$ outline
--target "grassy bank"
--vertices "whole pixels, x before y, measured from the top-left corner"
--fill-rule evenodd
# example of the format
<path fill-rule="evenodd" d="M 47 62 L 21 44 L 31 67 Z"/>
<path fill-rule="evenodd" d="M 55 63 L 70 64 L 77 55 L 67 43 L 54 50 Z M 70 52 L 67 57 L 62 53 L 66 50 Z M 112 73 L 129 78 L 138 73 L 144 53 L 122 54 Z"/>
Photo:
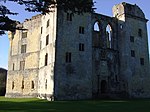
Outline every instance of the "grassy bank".
<path fill-rule="evenodd" d="M 35 99 L 12 99 L 8 98 L 0 97 L 0 112 L 150 112 L 150 100 L 129 100 L 131 101 L 126 100 L 122 101 L 118 100 L 118 101 L 109 100 L 91 101 L 62 101 L 50 102 L 45 100 Z"/>

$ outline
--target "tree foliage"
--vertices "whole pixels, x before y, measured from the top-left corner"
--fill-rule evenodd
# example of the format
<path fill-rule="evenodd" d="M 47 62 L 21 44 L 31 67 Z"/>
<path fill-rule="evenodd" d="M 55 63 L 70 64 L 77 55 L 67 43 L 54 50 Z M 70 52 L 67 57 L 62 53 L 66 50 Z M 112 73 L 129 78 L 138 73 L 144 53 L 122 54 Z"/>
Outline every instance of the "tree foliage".
<path fill-rule="evenodd" d="M 10 30 L 11 31 L 15 30 L 16 27 L 15 26 L 16 21 L 12 20 L 7 16 L 5 15 L 15 15 L 18 13 L 14 13 L 12 12 L 8 9 L 6 9 L 8 8 L 2 5 L 0 5 L 0 35 L 5 34 L 5 30 L 6 31 Z"/>
<path fill-rule="evenodd" d="M 5 2 L 5 3 L 9 1 L 14 2 L 15 2 L 20 5 L 25 5 L 25 10 L 29 11 L 30 12 L 42 12 L 40 13 L 45 14 L 51 12 L 56 7 L 61 10 L 68 11 L 72 11 L 72 13 L 81 13 L 88 12 L 90 13 L 94 11 L 94 7 L 93 9 L 94 4 L 92 0 L 1 0 L 1 2 Z M 12 12 L 6 7 L 2 5 L 0 5 L 0 36 L 2 33 L 3 35 L 5 31 L 14 31 L 16 29 L 21 29 L 16 27 L 16 21 L 12 20 L 7 16 L 10 15 L 16 15 L 17 13 Z"/>

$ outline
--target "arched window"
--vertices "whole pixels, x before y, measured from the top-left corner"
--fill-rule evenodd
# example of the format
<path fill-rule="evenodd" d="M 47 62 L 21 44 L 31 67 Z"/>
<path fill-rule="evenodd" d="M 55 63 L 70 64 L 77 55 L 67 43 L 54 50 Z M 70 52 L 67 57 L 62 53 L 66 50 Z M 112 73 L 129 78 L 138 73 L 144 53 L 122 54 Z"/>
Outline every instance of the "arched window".
<path fill-rule="evenodd" d="M 94 47 L 98 47 L 103 46 L 102 37 L 101 38 L 102 30 L 101 25 L 99 21 L 95 22 L 95 23 L 93 27 L 93 45 Z"/>
<path fill-rule="evenodd" d="M 106 28 L 106 32 L 107 44 L 107 48 L 112 48 L 112 29 L 110 25 L 108 24 Z"/>
<path fill-rule="evenodd" d="M 99 22 L 96 22 L 94 25 L 94 31 L 100 31 L 99 24 Z"/>

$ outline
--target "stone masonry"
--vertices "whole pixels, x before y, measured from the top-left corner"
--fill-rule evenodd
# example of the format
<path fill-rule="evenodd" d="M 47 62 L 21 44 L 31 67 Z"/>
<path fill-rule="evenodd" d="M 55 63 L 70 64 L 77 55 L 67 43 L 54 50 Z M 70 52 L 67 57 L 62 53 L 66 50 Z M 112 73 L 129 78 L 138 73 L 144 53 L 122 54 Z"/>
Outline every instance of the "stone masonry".
<path fill-rule="evenodd" d="M 150 98 L 150 88 L 149 83 L 150 79 L 149 70 L 149 55 L 148 48 L 147 21 L 142 10 L 137 5 L 133 5 L 123 2 L 113 7 L 113 17 L 95 13 L 73 14 L 69 11 L 68 12 L 55 8 L 53 12 L 45 15 L 38 15 L 26 20 L 25 22 L 18 25 L 27 30 L 13 32 L 9 32 L 10 45 L 9 60 L 6 97 L 35 97 L 58 100 L 74 100 L 98 98 Z"/>

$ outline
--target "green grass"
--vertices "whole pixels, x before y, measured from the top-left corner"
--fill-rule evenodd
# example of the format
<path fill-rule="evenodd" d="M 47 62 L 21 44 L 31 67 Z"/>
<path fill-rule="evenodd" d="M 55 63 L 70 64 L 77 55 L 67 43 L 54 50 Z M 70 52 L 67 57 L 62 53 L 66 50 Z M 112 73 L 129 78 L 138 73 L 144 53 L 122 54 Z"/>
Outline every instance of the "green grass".
<path fill-rule="evenodd" d="M 108 100 L 90 101 L 60 101 L 50 102 L 45 100 L 35 99 L 15 99 L 0 97 L 0 112 L 150 112 L 150 100 L 121 100 Z"/>

